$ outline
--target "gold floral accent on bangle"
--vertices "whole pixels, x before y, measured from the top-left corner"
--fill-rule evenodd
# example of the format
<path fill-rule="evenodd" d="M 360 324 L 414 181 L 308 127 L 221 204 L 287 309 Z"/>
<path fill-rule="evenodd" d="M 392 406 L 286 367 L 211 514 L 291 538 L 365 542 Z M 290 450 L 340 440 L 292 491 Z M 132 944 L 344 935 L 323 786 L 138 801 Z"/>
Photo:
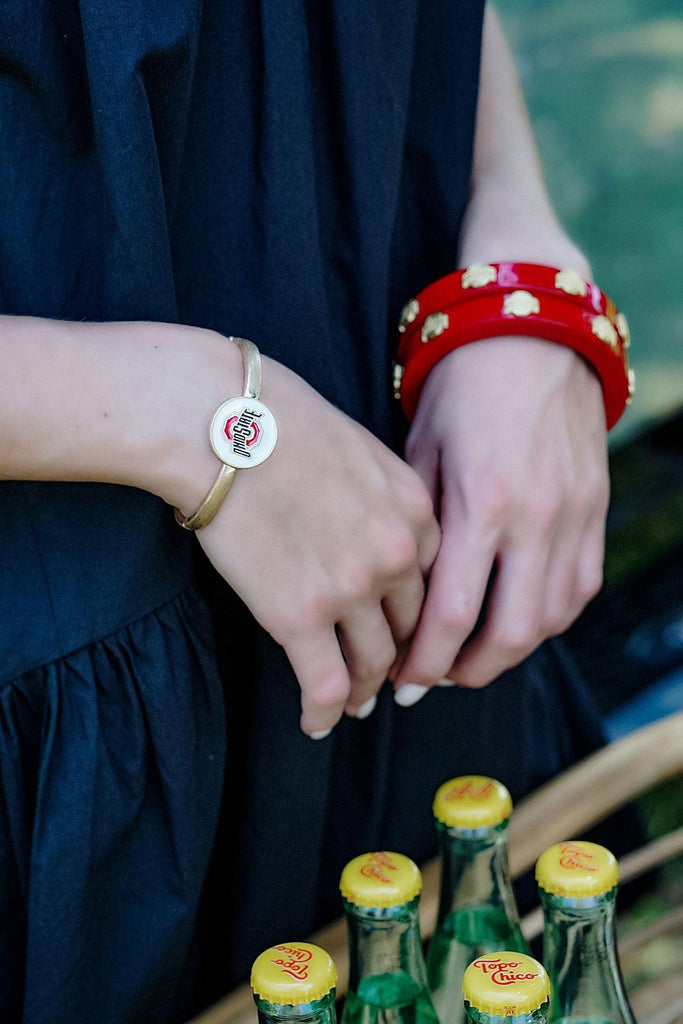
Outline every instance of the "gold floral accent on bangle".
<path fill-rule="evenodd" d="M 497 268 L 489 264 L 475 263 L 468 266 L 462 276 L 461 283 L 461 288 L 477 288 L 482 287 L 488 284 L 497 282 Z"/>
<path fill-rule="evenodd" d="M 585 297 L 587 293 L 587 283 L 579 274 L 572 270 L 564 269 L 557 272 L 555 276 L 555 287 L 559 290 L 571 295 L 576 295 Z"/>
<path fill-rule="evenodd" d="M 635 373 L 633 369 L 629 369 L 627 374 L 628 390 L 628 396 L 626 402 L 627 405 L 631 404 L 634 395 L 636 390 L 636 380 Z"/>
<path fill-rule="evenodd" d="M 626 348 L 630 347 L 630 331 L 626 316 L 621 312 L 616 315 L 616 327 L 623 341 L 625 349 Z"/>
<path fill-rule="evenodd" d="M 423 343 L 427 342 L 439 336 L 448 328 L 450 323 L 448 314 L 441 312 L 437 312 L 427 316 L 422 327 L 421 338 Z"/>
<path fill-rule="evenodd" d="M 517 290 L 505 296 L 503 306 L 503 315 L 510 315 L 519 317 L 523 317 L 540 313 L 540 302 L 537 297 L 525 290 Z"/>
<path fill-rule="evenodd" d="M 394 362 L 392 372 L 393 397 L 399 401 L 401 397 L 401 388 L 404 370 L 404 368 L 401 364 Z"/>
<path fill-rule="evenodd" d="M 420 309 L 418 300 L 413 298 L 404 306 L 401 312 L 398 329 L 399 333 L 404 333 L 408 325 L 412 323 L 418 316 Z"/>
<path fill-rule="evenodd" d="M 602 341 L 608 344 L 612 349 L 616 351 L 618 346 L 618 337 L 616 329 L 607 317 L 603 315 L 598 315 L 592 319 L 591 326 L 592 333 Z"/>

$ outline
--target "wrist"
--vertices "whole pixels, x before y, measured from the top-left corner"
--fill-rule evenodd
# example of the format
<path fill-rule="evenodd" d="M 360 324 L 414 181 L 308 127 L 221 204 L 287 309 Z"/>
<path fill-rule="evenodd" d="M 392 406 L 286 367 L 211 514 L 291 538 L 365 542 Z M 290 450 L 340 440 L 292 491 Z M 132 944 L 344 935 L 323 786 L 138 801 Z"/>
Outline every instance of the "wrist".
<path fill-rule="evenodd" d="M 399 327 L 400 339 L 394 376 L 394 389 L 409 419 L 414 414 L 423 384 L 434 366 L 449 352 L 487 338 L 532 337 L 554 342 L 574 350 L 586 359 L 598 374 L 602 383 L 608 429 L 617 421 L 633 394 L 634 381 L 627 354 L 630 338 L 626 319 L 610 298 L 571 269 L 535 264 L 502 261 L 494 264 L 473 264 L 434 282 L 407 303 L 402 313 Z"/>
<path fill-rule="evenodd" d="M 156 374 L 149 386 L 149 400 L 144 417 L 144 424 L 136 433 L 137 454 L 133 459 L 134 472 L 141 478 L 138 484 L 187 514 L 197 507 L 211 486 L 221 465 L 209 444 L 209 426 L 216 409 L 227 399 L 242 394 L 243 368 L 239 351 L 227 338 L 215 332 L 198 328 L 178 327 L 165 332 L 155 342 Z"/>
<path fill-rule="evenodd" d="M 249 339 L 231 336 L 227 339 L 240 350 L 244 371 L 241 394 L 228 399 L 220 405 L 213 415 L 209 430 L 209 439 L 212 450 L 219 460 L 220 467 L 211 487 L 197 507 L 188 516 L 176 505 L 175 518 L 179 525 L 188 530 L 195 531 L 207 527 L 219 511 L 235 480 L 238 470 L 254 468 L 269 458 L 277 444 L 277 423 L 270 409 L 260 401 L 262 381 L 262 362 L 258 347 Z"/>
<path fill-rule="evenodd" d="M 0 318 L 0 353 L 3 369 L 0 409 L 0 476 L 8 479 L 106 482 L 138 487 L 183 507 L 201 499 L 216 472 L 217 461 L 208 444 L 208 424 L 215 410 L 226 397 L 242 393 L 242 362 L 237 348 L 216 332 L 174 324 L 147 322 L 86 323 L 14 316 Z"/>
<path fill-rule="evenodd" d="M 598 405 L 602 403 L 601 381 L 592 366 L 580 355 L 568 347 L 538 338 L 521 336 L 500 336 L 481 340 L 477 344 L 455 349 L 438 361 L 427 377 L 420 397 L 432 402 L 436 393 L 451 392 L 454 384 L 483 391 L 486 387 L 499 394 L 500 404 L 505 401 L 516 405 L 521 414 L 533 400 L 542 400 L 544 395 L 551 395 L 578 380 L 596 398 Z"/>

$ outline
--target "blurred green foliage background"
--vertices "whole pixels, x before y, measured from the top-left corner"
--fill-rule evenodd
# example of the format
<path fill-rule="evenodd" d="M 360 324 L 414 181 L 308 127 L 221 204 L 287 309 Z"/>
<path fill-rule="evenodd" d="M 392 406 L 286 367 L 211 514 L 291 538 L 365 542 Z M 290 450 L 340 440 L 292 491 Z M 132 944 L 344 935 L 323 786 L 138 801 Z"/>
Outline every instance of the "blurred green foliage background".
<path fill-rule="evenodd" d="M 611 438 L 617 444 L 660 417 L 683 406 L 683 0 L 498 0 L 497 5 L 517 60 L 549 188 L 561 221 L 591 259 L 596 280 L 627 314 L 633 339 L 631 359 L 637 375 L 637 396 Z"/>
<path fill-rule="evenodd" d="M 595 279 L 627 315 L 632 333 L 631 361 L 638 379 L 634 402 L 612 434 L 612 501 L 608 530 L 605 588 L 567 636 L 602 706 L 617 706 L 654 680 L 658 671 L 630 662 L 625 654 L 630 636 L 644 622 L 682 622 L 683 484 L 680 418 L 654 432 L 647 427 L 683 409 L 683 0 L 496 0 L 518 65 L 551 197 L 564 226 L 591 259 Z M 683 901 L 683 858 L 677 856 L 659 874 L 653 888 L 621 916 L 620 935 L 627 938 L 621 957 L 627 986 L 640 1020 L 671 1020 L 676 1007 L 683 1024 L 683 990 L 680 985 L 683 941 L 679 922 L 650 941 L 628 948 L 628 935 L 648 924 L 665 921 Z M 650 838 L 666 835 L 683 822 L 683 777 L 646 792 L 640 802 Z"/>

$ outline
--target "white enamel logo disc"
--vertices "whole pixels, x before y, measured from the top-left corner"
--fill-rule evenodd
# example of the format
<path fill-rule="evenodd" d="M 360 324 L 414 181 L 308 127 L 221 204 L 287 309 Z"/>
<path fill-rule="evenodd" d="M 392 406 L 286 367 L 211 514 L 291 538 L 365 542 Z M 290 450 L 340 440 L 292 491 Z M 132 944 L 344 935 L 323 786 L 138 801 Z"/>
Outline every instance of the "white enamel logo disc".
<path fill-rule="evenodd" d="M 215 413 L 210 426 L 210 443 L 217 457 L 227 465 L 240 469 L 252 467 L 260 464 L 268 458 L 274 450 L 277 439 L 277 427 L 274 417 L 267 407 L 259 400 L 247 397 L 238 397 L 223 403 Z"/>

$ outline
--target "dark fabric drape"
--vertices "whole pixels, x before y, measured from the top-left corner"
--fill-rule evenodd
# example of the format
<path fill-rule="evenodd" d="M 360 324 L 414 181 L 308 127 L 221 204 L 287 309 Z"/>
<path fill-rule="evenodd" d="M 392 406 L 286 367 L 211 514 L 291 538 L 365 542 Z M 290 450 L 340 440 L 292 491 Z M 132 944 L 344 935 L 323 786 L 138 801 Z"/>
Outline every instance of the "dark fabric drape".
<path fill-rule="evenodd" d="M 0 483 L 0 1016 L 5 1024 L 150 1024 L 183 1020 L 190 1010 L 241 979 L 264 944 L 298 938 L 340 910 L 335 887 L 343 860 L 370 847 L 396 847 L 421 860 L 434 850 L 429 805 L 433 789 L 452 773 L 493 772 L 519 796 L 601 741 L 584 692 L 553 646 L 481 694 L 441 690 L 410 711 L 396 708 L 387 692 L 367 722 L 346 721 L 318 745 L 299 733 L 298 687 L 281 650 L 260 631 L 226 585 L 217 581 L 162 502 L 139 491 L 104 485 Z M 460 223 L 468 197 L 483 0 L 4 0 L 0 16 L 0 313 L 67 319 L 178 321 L 251 338 L 389 443 L 399 444 L 402 430 L 388 387 L 394 324 L 402 303 L 428 281 L 454 268 Z"/>

